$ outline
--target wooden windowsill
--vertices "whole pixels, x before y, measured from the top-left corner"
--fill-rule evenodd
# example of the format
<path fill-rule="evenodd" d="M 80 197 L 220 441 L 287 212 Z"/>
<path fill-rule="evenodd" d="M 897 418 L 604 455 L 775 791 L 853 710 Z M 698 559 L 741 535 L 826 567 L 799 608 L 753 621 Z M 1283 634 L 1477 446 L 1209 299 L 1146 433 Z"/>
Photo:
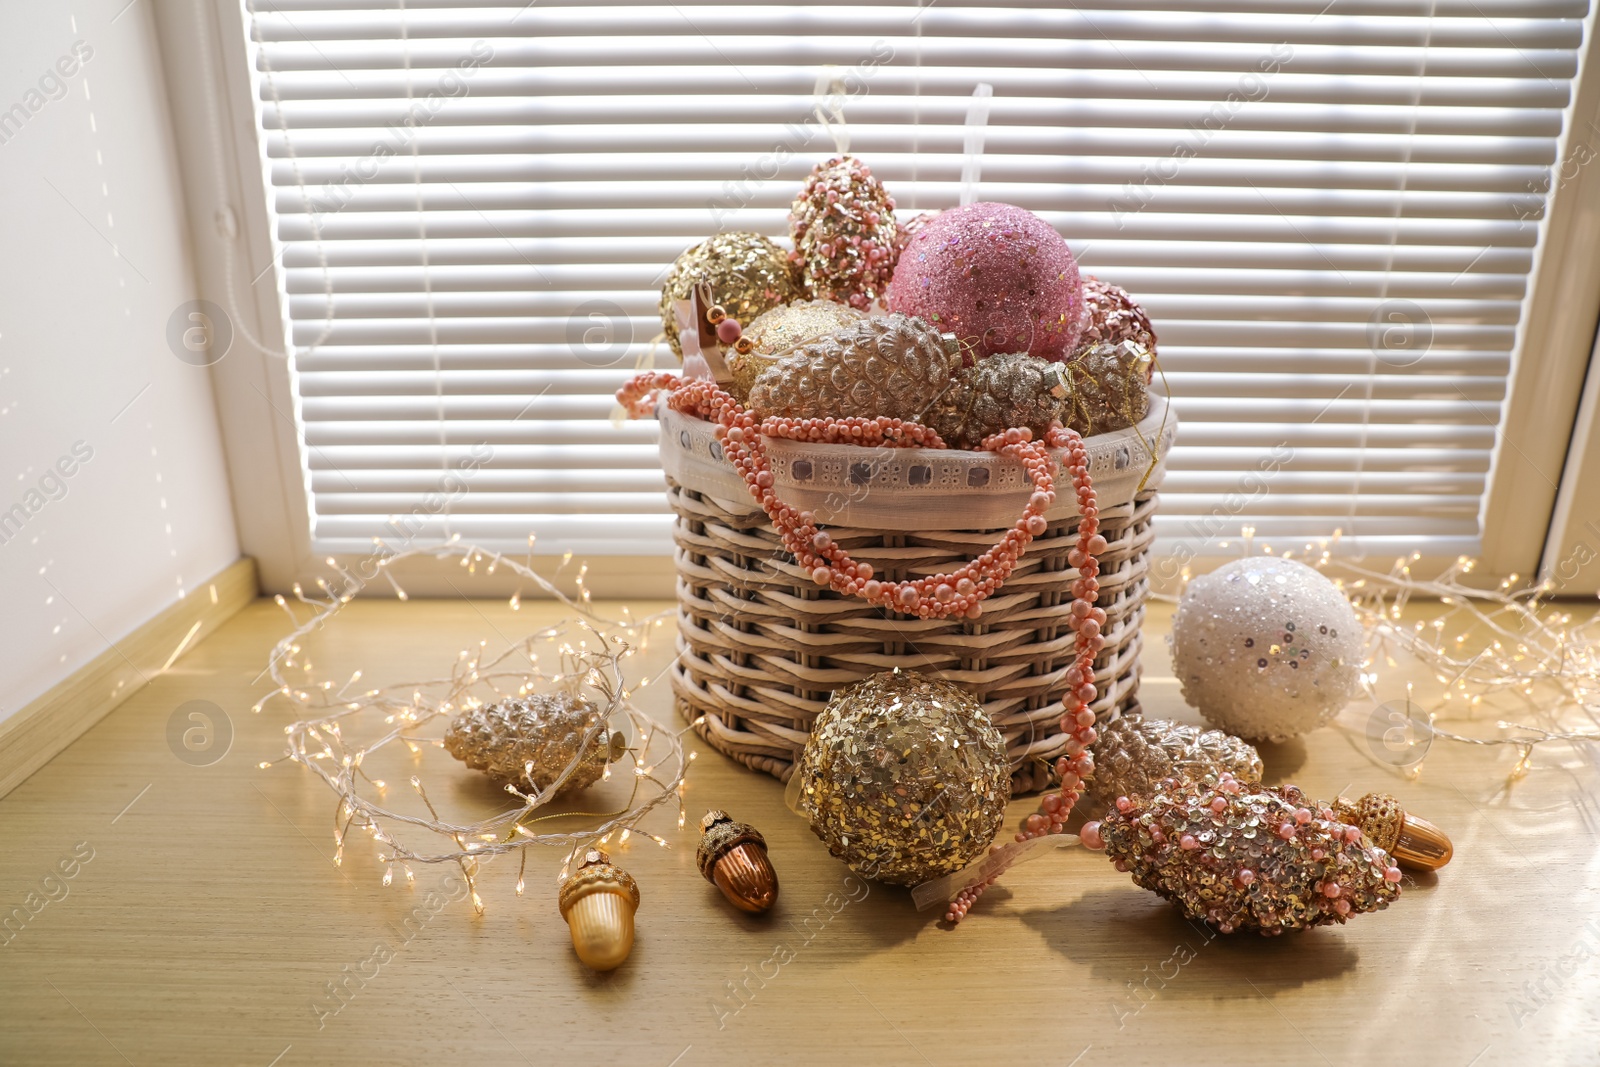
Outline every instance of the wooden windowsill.
<path fill-rule="evenodd" d="M 1456 860 L 1436 877 L 1420 877 L 1388 911 L 1303 935 L 1211 937 L 1096 855 L 1071 849 L 1012 871 L 955 931 L 912 909 L 905 891 L 857 882 L 783 805 L 782 787 L 689 739 L 699 753 L 687 790 L 688 830 L 665 813 L 647 825 L 672 843 L 666 851 L 637 838 L 614 851 L 643 890 L 633 958 L 607 977 L 588 973 L 573 956 L 555 901 L 556 854 L 530 854 L 526 897 L 516 898 L 513 864 L 485 869 L 481 919 L 461 900 L 432 909 L 428 897 L 445 870 L 419 870 L 416 890 L 382 886 L 372 841 L 354 843 L 333 867 L 334 795 L 297 765 L 258 766 L 282 754 L 285 709 L 248 710 L 268 687 L 256 679 L 286 619 L 265 599 L 247 607 L 0 802 L 0 919 L 22 915 L 0 934 L 0 1062 L 215 1064 L 405 1063 L 872 1064 L 1485 1063 L 1558 1061 L 1591 1054 L 1600 1038 L 1600 924 L 1591 900 L 1600 878 L 1594 767 L 1574 748 L 1539 749 L 1531 775 L 1507 786 L 1513 752 L 1436 742 L 1417 781 L 1372 758 L 1364 734 L 1369 707 L 1355 704 L 1333 726 L 1264 752 L 1271 781 L 1293 780 L 1314 796 L 1384 788 L 1454 836 Z M 321 676 L 343 678 L 359 667 L 367 685 L 443 673 L 462 647 L 519 636 L 560 617 L 551 604 L 358 602 L 308 645 Z M 776 914 L 756 919 L 733 913 L 694 868 L 695 818 L 717 805 L 763 830 L 783 885 Z M 216 704 L 233 728 L 231 749 L 207 767 L 179 759 L 168 738 L 175 711 L 195 700 Z M 1148 625 L 1143 699 L 1148 713 L 1192 720 L 1165 658 L 1169 607 L 1154 604 Z M 453 802 L 493 804 L 495 792 L 440 752 L 427 753 L 424 777 Z M 659 671 L 671 655 L 670 624 L 645 654 L 629 661 L 636 676 Z M 665 683 L 639 698 L 664 723 L 673 719 Z M 1406 680 L 1437 686 L 1424 670 L 1398 670 L 1381 683 L 1402 697 Z M 1013 801 L 1013 822 L 1037 802 Z"/>

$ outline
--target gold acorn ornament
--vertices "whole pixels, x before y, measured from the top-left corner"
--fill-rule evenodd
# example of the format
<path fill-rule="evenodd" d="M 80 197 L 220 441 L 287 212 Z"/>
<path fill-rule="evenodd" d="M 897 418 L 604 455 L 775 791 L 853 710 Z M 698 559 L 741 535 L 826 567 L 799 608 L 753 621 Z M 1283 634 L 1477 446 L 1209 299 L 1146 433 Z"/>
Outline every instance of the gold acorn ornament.
<path fill-rule="evenodd" d="M 753 826 L 733 820 L 725 811 L 711 810 L 701 819 L 702 838 L 697 851 L 697 864 L 704 877 L 715 885 L 729 902 L 741 910 L 752 913 L 761 913 L 771 908 L 776 901 L 779 889 L 777 876 L 768 857 L 765 839 Z"/>
<path fill-rule="evenodd" d="M 1453 846 L 1448 836 L 1435 825 L 1406 811 L 1397 799 L 1387 794 L 1372 792 L 1354 801 L 1341 796 L 1331 806 L 1340 821 L 1359 827 L 1370 844 L 1385 851 L 1401 866 L 1419 870 L 1431 871 L 1444 867 L 1453 856 Z"/>
<path fill-rule="evenodd" d="M 750 389 L 749 407 L 761 419 L 778 415 L 797 418 L 887 417 L 919 422 L 949 386 L 951 377 L 962 361 L 958 343 L 921 320 L 906 315 L 892 314 L 863 321 L 846 329 L 805 344 L 761 370 Z"/>
<path fill-rule="evenodd" d="M 538 794 L 556 782 L 569 766 L 573 768 L 554 796 L 561 796 L 587 788 L 604 777 L 606 764 L 620 758 L 626 743 L 621 733 L 607 729 L 604 710 L 588 701 L 561 691 L 499 701 L 461 712 L 450 721 L 444 740 L 446 751 L 496 781 Z"/>
<path fill-rule="evenodd" d="M 641 899 L 637 883 L 627 872 L 611 864 L 607 853 L 598 849 L 587 850 L 581 865 L 561 885 L 558 898 L 561 914 L 568 925 L 574 950 L 581 962 L 597 971 L 609 971 L 623 963 L 629 955 L 634 941 L 634 916 Z"/>

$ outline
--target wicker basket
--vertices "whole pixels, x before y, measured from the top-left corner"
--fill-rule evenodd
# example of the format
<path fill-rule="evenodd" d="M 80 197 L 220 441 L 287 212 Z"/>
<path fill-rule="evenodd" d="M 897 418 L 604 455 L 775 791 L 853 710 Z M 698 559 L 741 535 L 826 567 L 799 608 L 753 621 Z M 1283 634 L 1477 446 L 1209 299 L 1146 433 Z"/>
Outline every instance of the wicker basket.
<path fill-rule="evenodd" d="M 1005 737 L 1018 792 L 1046 787 L 1047 766 L 1068 741 L 1058 725 L 1064 673 L 1072 662 L 1074 633 L 1066 624 L 1076 572 L 1067 562 L 1079 519 L 1068 492 L 1000 591 L 987 600 L 978 621 L 901 616 L 819 587 L 797 566 L 723 457 L 708 424 L 662 408 L 661 450 L 675 522 L 679 654 L 671 673 L 678 711 L 713 747 L 746 764 L 787 781 L 813 723 L 836 687 L 897 666 L 954 681 L 977 696 Z M 986 453 L 912 449 L 885 451 L 770 440 L 769 452 L 780 498 L 817 514 L 836 542 L 887 579 L 904 580 L 955 569 L 986 550 L 1021 510 L 1028 486 L 1020 464 Z M 1100 606 L 1106 611 L 1105 646 L 1095 661 L 1096 712 L 1103 722 L 1136 709 L 1148 560 L 1161 466 L 1176 428 L 1160 398 L 1153 398 L 1152 412 L 1139 427 L 1087 439 L 1107 549 L 1100 557 Z M 926 529 L 959 515 L 967 530 Z"/>

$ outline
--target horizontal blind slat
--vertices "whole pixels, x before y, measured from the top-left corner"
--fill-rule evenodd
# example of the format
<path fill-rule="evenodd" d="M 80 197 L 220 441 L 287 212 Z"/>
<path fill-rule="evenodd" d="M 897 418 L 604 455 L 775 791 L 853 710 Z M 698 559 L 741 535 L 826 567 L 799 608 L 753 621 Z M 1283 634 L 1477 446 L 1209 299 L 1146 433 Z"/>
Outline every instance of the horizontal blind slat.
<path fill-rule="evenodd" d="M 369 544 L 393 511 L 423 531 L 522 545 L 532 529 L 549 551 L 663 552 L 669 543 L 653 423 L 612 424 L 613 396 L 660 332 L 656 292 L 673 257 L 715 230 L 750 229 L 784 240 L 788 200 L 829 140 L 809 116 L 818 67 L 835 63 L 864 89 L 846 102 L 853 147 L 895 191 L 901 217 L 954 203 L 960 191 L 969 93 L 979 80 L 993 85 L 980 192 L 1034 210 L 1067 236 L 1085 271 L 1128 287 L 1152 314 L 1180 427 L 1156 525 L 1161 538 L 1217 542 L 1246 522 L 1286 547 L 1339 526 L 1364 552 L 1471 551 L 1545 196 L 1559 169 L 1558 145 L 1588 3 L 1576 0 L 1262 0 L 1121 0 L 1117 3 L 807 4 L 472 3 L 461 0 L 257 0 L 251 48 L 318 546 Z M 1217 523 L 1219 503 L 1260 480 L 1270 488 Z M 424 504 L 448 478 L 466 487 L 436 516 Z M 1407 332 L 1398 351 L 1382 347 L 1398 309 Z"/>

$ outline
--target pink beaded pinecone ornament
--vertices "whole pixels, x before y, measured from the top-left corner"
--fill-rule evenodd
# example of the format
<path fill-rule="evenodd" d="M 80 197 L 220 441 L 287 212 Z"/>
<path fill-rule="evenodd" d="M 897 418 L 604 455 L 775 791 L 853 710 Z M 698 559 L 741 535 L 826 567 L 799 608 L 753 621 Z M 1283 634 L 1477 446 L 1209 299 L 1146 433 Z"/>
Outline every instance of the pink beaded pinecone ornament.
<path fill-rule="evenodd" d="M 1352 915 L 1383 909 L 1399 896 L 1402 872 L 1387 853 L 1366 843 L 1361 829 L 1341 822 L 1332 807 L 1314 805 L 1297 787 L 1246 785 L 1227 773 L 1192 783 L 1166 778 L 1152 798 L 1118 797 L 1102 821 L 1085 824 L 1080 839 L 1089 848 L 1103 848 L 1119 872 L 1131 873 L 1135 882 L 1176 904 L 1188 918 L 1209 923 L 1224 933 L 1253 929 L 1265 935 L 1346 921 Z"/>
<path fill-rule="evenodd" d="M 817 165 L 808 177 L 790 211 L 790 234 L 795 247 L 789 258 L 801 269 L 809 295 L 843 303 L 864 311 L 881 297 L 893 273 L 896 230 L 894 200 L 864 162 L 847 154 Z"/>

